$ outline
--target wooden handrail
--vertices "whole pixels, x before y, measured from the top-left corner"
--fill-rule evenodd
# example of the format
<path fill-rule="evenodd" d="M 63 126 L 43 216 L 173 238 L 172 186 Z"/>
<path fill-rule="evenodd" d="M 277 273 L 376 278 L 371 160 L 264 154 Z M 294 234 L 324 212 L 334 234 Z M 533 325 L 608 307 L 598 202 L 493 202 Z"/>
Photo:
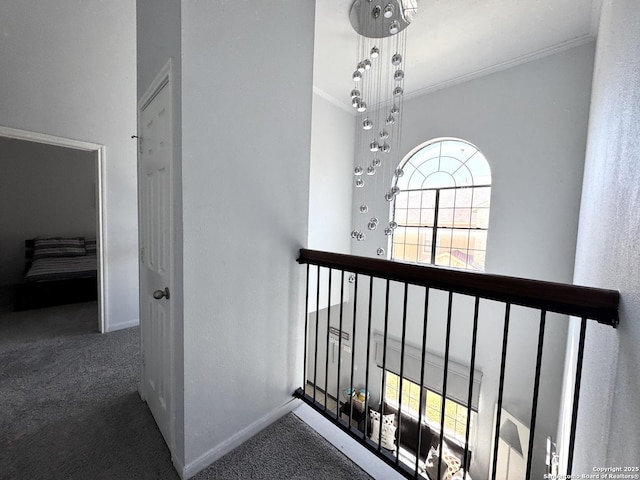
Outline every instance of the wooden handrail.
<path fill-rule="evenodd" d="M 297 262 L 301 264 L 309 264 L 433 288 L 518 305 L 590 319 L 615 327 L 619 324 L 618 312 L 619 298 L 619 291 L 582 286 L 504 276 L 471 271 L 462 271 L 428 265 L 415 265 L 380 259 L 305 249 L 301 249 Z"/>

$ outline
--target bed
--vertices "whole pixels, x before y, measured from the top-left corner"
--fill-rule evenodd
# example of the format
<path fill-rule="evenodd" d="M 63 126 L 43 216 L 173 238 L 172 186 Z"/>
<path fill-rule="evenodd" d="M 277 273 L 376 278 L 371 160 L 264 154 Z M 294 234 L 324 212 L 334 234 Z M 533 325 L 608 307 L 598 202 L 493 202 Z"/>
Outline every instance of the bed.
<path fill-rule="evenodd" d="M 15 309 L 22 310 L 89 301 L 97 299 L 97 251 L 95 239 L 86 239 L 82 237 L 48 237 L 25 240 L 25 273 L 23 282 L 18 285 Z"/>

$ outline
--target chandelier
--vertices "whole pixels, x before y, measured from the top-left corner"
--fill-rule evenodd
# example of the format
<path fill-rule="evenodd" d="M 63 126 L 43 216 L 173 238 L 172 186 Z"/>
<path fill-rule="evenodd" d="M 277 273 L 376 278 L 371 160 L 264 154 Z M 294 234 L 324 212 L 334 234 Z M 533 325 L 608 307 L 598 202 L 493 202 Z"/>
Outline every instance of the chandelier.
<path fill-rule="evenodd" d="M 357 113 L 354 178 L 355 186 L 354 203 L 356 207 L 355 224 L 351 234 L 353 241 L 364 242 L 369 237 L 375 239 L 377 256 L 385 256 L 388 240 L 397 226 L 393 220 L 389 221 L 389 205 L 401 191 L 393 180 L 403 176 L 403 170 L 397 167 L 400 161 L 400 143 L 404 90 L 406 39 L 406 27 L 412 22 L 417 10 L 416 0 L 354 0 L 349 15 L 351 24 L 358 35 L 356 55 L 356 67 L 352 74 L 353 88 L 350 94 L 351 104 Z"/>

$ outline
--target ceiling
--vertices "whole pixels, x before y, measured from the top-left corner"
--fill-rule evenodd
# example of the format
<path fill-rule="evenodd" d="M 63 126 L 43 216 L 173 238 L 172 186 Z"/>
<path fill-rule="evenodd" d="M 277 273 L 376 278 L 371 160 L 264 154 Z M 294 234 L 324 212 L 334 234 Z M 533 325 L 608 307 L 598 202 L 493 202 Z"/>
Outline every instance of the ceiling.
<path fill-rule="evenodd" d="M 418 0 L 418 11 L 414 21 L 407 29 L 407 45 L 405 59 L 405 96 L 419 95 L 584 43 L 596 37 L 602 0 Z M 357 62 L 355 56 L 357 39 L 348 15 L 353 0 L 316 0 L 315 58 L 314 63 L 314 92 L 353 113 L 349 93 L 353 87 L 351 76 Z M 374 0 L 385 6 L 386 0 Z"/>

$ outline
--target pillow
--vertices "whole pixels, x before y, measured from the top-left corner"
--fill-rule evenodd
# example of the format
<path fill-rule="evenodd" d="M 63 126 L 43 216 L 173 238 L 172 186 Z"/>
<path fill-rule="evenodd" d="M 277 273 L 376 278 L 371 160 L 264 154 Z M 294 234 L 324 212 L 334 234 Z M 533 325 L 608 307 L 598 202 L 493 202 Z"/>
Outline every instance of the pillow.
<path fill-rule="evenodd" d="M 396 448 L 395 441 L 396 426 L 394 424 L 395 418 L 395 414 L 390 414 L 386 415 L 383 415 L 382 422 L 381 446 L 385 449 L 395 451 Z M 372 424 L 371 433 L 371 438 L 373 442 L 377 444 L 380 436 L 380 413 L 374 410 L 370 410 L 371 424 Z"/>
<path fill-rule="evenodd" d="M 465 470 L 461 468 L 459 471 L 454 474 L 451 480 L 471 480 L 471 476 L 467 473 L 465 473 Z"/>
<path fill-rule="evenodd" d="M 459 458 L 444 445 L 443 447 L 442 464 L 440 468 L 441 480 L 452 480 L 454 476 L 460 469 L 462 463 Z M 440 458 L 437 448 L 431 447 L 429 454 L 425 462 L 425 469 L 429 477 L 433 480 L 438 480 L 438 465 Z"/>
<path fill-rule="evenodd" d="M 41 238 L 35 239 L 33 257 L 34 259 L 50 257 L 65 257 L 86 255 L 85 242 L 84 237 L 64 238 L 56 237 L 54 238 Z"/>
<path fill-rule="evenodd" d="M 443 440 L 443 445 L 445 450 L 457 457 L 461 464 L 461 468 L 466 468 L 463 464 L 464 457 L 465 453 L 465 448 L 451 440 L 445 436 Z M 433 435 L 431 445 L 439 452 L 439 448 L 440 440 L 439 435 Z M 471 463 L 473 454 L 470 448 L 468 452 L 467 463 L 467 468 Z"/>
<path fill-rule="evenodd" d="M 399 445 L 415 456 L 417 452 L 419 437 L 420 439 L 420 452 L 419 457 L 421 462 L 424 462 L 429 452 L 430 447 L 433 440 L 431 430 L 426 423 L 419 424 L 417 419 L 408 414 L 404 413 L 395 417 L 396 421 L 396 438 L 399 438 Z M 389 404 L 385 401 L 383 405 L 385 414 L 392 413 L 397 415 L 398 409 Z"/>
<path fill-rule="evenodd" d="M 85 240 L 85 244 L 86 254 L 88 255 L 92 255 L 97 253 L 96 239 L 88 240 L 89 239 Z"/>

